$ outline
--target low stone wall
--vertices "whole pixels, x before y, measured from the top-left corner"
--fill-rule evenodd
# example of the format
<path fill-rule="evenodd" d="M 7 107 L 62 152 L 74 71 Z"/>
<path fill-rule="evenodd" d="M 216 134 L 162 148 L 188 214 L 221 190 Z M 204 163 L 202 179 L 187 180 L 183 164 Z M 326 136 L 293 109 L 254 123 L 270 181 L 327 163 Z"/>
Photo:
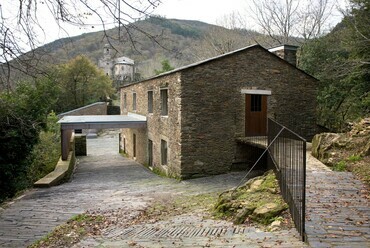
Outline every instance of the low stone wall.
<path fill-rule="evenodd" d="M 76 109 L 63 113 L 59 114 L 58 117 L 61 118 L 65 116 L 69 116 L 86 115 L 107 115 L 107 103 L 105 102 L 98 102 Z"/>
<path fill-rule="evenodd" d="M 67 160 L 62 160 L 61 156 L 54 170 L 50 173 L 36 182 L 34 183 L 34 187 L 49 187 L 54 186 L 60 184 L 63 180 L 68 180 L 72 173 L 74 169 L 76 161 L 75 154 L 75 138 L 73 134 L 70 141 L 71 142 L 70 149 Z"/>

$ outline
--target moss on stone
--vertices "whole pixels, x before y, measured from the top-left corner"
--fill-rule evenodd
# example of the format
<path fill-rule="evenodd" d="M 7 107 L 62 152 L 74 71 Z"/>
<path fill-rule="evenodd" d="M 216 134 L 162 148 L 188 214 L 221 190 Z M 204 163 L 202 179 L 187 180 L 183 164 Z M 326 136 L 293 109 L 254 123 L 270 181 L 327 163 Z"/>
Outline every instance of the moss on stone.
<path fill-rule="evenodd" d="M 215 217 L 230 219 L 236 224 L 240 224 L 244 223 L 246 219 L 250 219 L 259 224 L 267 225 L 274 221 L 279 214 L 288 208 L 287 204 L 284 201 L 279 193 L 279 186 L 277 180 L 273 171 L 269 171 L 262 176 L 254 178 L 250 180 L 236 190 L 231 190 L 223 192 L 219 197 L 218 201 L 215 206 Z"/>

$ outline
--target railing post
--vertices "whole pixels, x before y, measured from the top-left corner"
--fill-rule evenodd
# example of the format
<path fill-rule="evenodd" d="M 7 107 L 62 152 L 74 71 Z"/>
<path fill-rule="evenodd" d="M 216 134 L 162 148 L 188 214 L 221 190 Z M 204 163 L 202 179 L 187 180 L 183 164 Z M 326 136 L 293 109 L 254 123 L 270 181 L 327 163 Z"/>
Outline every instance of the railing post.
<path fill-rule="evenodd" d="M 274 121 L 269 118 L 268 131 L 268 143 L 270 159 L 271 163 L 273 163 L 277 169 L 277 176 L 281 190 L 282 195 L 284 199 L 289 205 L 289 209 L 295 225 L 302 238 L 302 241 L 305 241 L 305 202 L 306 194 L 305 190 L 306 186 L 306 141 L 294 132 Z M 277 132 L 283 128 L 285 132 Z M 275 140 L 271 140 L 273 136 Z"/>
<path fill-rule="evenodd" d="M 301 232 L 302 237 L 302 241 L 306 241 L 305 227 L 306 205 L 306 148 L 307 150 L 306 144 L 307 146 L 306 141 L 302 141 L 303 143 L 303 177 L 302 202 L 302 234 Z"/>

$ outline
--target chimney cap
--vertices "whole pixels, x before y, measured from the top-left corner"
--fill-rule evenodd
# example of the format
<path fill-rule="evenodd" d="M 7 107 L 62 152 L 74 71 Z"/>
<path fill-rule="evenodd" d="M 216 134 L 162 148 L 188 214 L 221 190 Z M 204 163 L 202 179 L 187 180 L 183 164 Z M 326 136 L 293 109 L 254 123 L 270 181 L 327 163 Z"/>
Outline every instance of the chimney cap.
<path fill-rule="evenodd" d="M 297 50 L 299 46 L 291 45 L 290 45 L 285 44 L 281 45 L 274 47 L 268 49 L 268 51 L 272 52 L 282 50 L 290 50 L 295 51 Z"/>

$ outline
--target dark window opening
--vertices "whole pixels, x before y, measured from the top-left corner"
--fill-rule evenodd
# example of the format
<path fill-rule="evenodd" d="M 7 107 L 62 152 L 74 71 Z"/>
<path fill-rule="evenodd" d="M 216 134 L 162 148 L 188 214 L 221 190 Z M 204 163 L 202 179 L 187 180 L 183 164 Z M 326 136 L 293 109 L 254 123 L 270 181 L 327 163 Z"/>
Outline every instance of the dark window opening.
<path fill-rule="evenodd" d="M 161 89 L 160 93 L 161 101 L 161 115 L 166 116 L 168 115 L 168 89 Z"/>
<path fill-rule="evenodd" d="M 251 95 L 251 112 L 260 112 L 262 109 L 262 95 Z"/>
<path fill-rule="evenodd" d="M 136 157 L 136 134 L 133 134 L 133 157 Z"/>
<path fill-rule="evenodd" d="M 124 93 L 124 100 L 123 98 L 124 105 L 124 109 L 128 108 L 127 107 L 127 95 L 128 94 Z"/>
<path fill-rule="evenodd" d="M 153 144 L 152 140 L 149 139 L 148 142 L 148 164 L 151 168 L 153 165 Z"/>
<path fill-rule="evenodd" d="M 136 93 L 133 93 L 133 103 L 132 107 L 133 111 L 136 111 Z"/>
<path fill-rule="evenodd" d="M 148 91 L 148 113 L 153 113 L 153 91 Z"/>
<path fill-rule="evenodd" d="M 163 165 L 167 165 L 167 161 L 168 157 L 167 155 L 168 151 L 167 146 L 167 142 L 165 140 L 161 140 L 161 164 Z"/>

